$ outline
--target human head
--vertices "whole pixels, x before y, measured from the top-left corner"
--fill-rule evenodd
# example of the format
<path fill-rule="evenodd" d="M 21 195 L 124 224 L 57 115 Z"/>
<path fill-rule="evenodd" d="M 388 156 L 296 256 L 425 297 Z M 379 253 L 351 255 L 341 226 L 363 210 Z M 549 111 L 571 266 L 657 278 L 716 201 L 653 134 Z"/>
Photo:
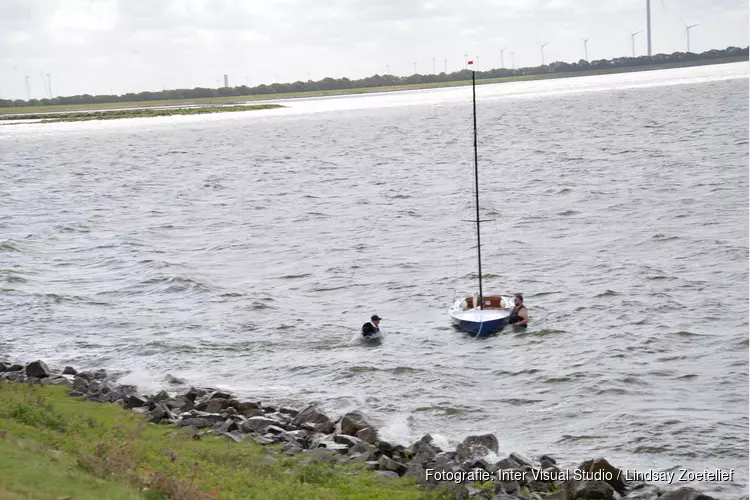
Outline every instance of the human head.
<path fill-rule="evenodd" d="M 523 298 L 522 294 L 518 293 L 520 294 L 515 294 L 514 299 L 515 304 L 517 305 L 521 305 L 523 302 Z"/>
<path fill-rule="evenodd" d="M 379 316 L 375 315 L 374 314 L 371 318 L 371 321 L 374 323 L 372 324 L 378 325 L 381 319 Z"/>

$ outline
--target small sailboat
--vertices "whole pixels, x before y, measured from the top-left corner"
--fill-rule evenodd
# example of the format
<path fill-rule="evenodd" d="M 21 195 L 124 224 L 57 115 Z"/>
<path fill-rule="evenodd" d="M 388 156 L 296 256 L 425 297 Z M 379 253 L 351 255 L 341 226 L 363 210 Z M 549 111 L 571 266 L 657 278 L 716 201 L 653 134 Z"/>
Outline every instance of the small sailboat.
<path fill-rule="evenodd" d="M 482 285 L 481 246 L 480 229 L 479 196 L 478 163 L 475 73 L 472 60 L 467 64 L 472 65 L 472 84 L 474 131 L 474 148 L 476 221 L 470 221 L 476 223 L 478 267 L 479 294 L 471 297 L 460 298 L 456 300 L 449 310 L 452 321 L 455 326 L 478 337 L 487 336 L 500 330 L 507 324 L 511 309 L 512 300 L 508 297 L 496 296 L 484 296 Z"/>

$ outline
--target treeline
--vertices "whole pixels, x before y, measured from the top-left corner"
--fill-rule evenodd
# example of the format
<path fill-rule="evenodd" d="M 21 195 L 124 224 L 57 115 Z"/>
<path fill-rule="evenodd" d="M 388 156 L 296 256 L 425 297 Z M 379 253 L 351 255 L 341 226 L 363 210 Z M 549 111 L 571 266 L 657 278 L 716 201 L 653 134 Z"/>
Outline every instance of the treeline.
<path fill-rule="evenodd" d="M 355 89 L 444 82 L 463 81 L 471 78 L 471 73 L 468 69 L 455 72 L 435 74 L 416 74 L 405 77 L 390 75 L 376 75 L 357 80 L 328 78 L 318 81 L 265 84 L 254 87 L 243 86 L 231 87 L 180 89 L 151 92 L 129 93 L 122 95 L 92 95 L 88 94 L 47 99 L 16 100 L 0 99 L 0 107 L 11 107 L 113 103 L 224 97 L 234 97 L 281 94 L 316 91 L 329 91 L 345 89 Z M 700 54 L 677 52 L 670 54 L 658 54 L 653 56 L 625 57 L 608 60 L 580 61 L 576 63 L 554 62 L 548 65 L 513 69 L 502 68 L 476 72 L 477 79 L 487 79 L 527 75 L 551 74 L 608 69 L 625 68 L 661 64 L 687 62 L 734 57 L 748 57 L 748 48 L 729 47 L 723 50 L 711 50 Z"/>

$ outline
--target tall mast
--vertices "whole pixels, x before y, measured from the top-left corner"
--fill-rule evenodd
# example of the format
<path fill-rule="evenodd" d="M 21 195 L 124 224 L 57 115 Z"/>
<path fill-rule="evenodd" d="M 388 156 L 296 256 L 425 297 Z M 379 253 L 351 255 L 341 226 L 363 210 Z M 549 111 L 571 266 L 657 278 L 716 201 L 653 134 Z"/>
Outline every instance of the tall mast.
<path fill-rule="evenodd" d="M 474 134 L 475 186 L 476 208 L 477 240 L 479 288 L 479 297 L 480 309 L 483 309 L 482 272 L 481 263 L 481 250 L 480 227 L 479 198 L 478 167 L 477 133 L 476 101 L 475 80 L 475 71 L 472 69 L 472 82 L 473 104 Z"/>

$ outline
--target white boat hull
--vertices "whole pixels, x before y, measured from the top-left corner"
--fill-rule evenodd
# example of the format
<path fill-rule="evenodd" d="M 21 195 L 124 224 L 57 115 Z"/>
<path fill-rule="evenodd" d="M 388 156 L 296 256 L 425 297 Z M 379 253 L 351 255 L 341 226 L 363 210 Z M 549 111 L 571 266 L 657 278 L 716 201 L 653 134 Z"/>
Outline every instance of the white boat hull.
<path fill-rule="evenodd" d="M 495 332 L 508 324 L 508 320 L 511 310 L 495 308 L 489 309 L 467 308 L 465 299 L 458 299 L 449 310 L 453 325 L 476 336 L 486 336 Z M 506 304 L 511 300 L 504 299 Z"/>

